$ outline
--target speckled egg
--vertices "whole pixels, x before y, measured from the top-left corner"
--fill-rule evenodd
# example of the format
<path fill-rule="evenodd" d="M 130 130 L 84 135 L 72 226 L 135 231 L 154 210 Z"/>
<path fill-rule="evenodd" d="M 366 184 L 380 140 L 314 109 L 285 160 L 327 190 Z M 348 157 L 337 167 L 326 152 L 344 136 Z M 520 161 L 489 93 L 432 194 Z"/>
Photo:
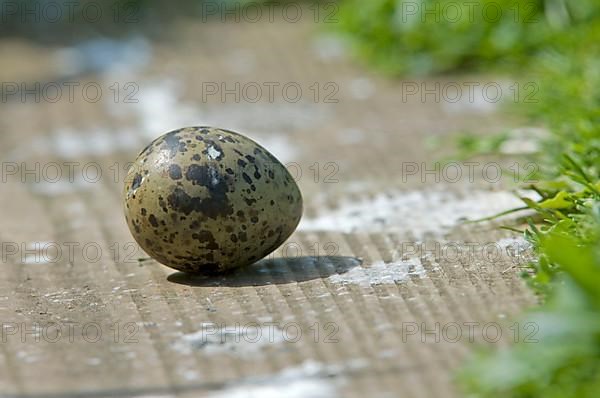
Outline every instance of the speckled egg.
<path fill-rule="evenodd" d="M 213 273 L 253 263 L 272 252 L 290 236 L 298 224 L 302 214 L 302 197 L 298 187 L 287 169 L 267 150 L 247 137 L 231 131 L 208 127 L 189 127 L 170 132 L 156 139 L 141 152 L 128 173 L 125 184 L 124 199 L 126 221 L 136 241 L 149 255 L 165 265 L 184 272 Z"/>

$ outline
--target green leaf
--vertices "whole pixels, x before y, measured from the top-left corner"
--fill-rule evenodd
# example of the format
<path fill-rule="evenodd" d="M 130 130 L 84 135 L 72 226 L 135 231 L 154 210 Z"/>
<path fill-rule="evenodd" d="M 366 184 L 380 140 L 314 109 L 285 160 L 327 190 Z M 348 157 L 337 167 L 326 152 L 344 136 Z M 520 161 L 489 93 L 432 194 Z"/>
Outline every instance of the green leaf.
<path fill-rule="evenodd" d="M 565 191 L 559 191 L 554 197 L 543 201 L 539 203 L 539 207 L 543 209 L 566 209 L 574 207 L 574 203 L 571 199 L 571 195 Z"/>

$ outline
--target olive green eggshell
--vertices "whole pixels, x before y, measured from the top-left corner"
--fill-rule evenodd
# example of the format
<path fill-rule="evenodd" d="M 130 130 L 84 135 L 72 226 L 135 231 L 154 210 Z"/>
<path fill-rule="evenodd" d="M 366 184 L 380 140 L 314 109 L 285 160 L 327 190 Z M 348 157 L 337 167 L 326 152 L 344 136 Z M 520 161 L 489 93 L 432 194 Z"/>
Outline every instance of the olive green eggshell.
<path fill-rule="evenodd" d="M 163 264 L 184 272 L 213 273 L 252 263 L 271 253 L 289 237 L 299 223 L 302 213 L 302 198 L 299 188 L 283 164 L 259 144 L 240 134 L 222 129 L 206 127 L 188 127 L 170 132 L 156 139 L 141 152 L 130 169 L 125 182 L 124 199 L 126 221 L 135 240 L 151 256 Z"/>

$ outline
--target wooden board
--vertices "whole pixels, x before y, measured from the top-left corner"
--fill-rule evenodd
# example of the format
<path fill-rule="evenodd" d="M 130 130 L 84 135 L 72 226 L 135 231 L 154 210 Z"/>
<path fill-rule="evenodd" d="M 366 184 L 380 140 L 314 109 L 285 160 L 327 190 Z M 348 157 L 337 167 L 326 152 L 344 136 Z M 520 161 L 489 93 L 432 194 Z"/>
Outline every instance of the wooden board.
<path fill-rule="evenodd" d="M 305 18 L 297 23 L 276 22 L 225 24 L 182 20 L 160 41 L 147 42 L 149 62 L 139 67 L 127 60 L 123 66 L 94 73 L 82 68 L 68 80 L 100 86 L 104 96 L 97 102 L 86 101 L 78 88 L 72 103 L 64 97 L 56 102 L 15 99 L 3 101 L 0 111 L 0 148 L 4 165 L 0 201 L 2 268 L 0 275 L 0 395 L 4 397 L 245 396 L 449 397 L 458 395 L 451 378 L 466 356 L 481 345 L 496 346 L 515 340 L 511 319 L 535 301 L 519 277 L 520 266 L 505 251 L 493 257 L 485 253 L 485 245 L 506 249 L 511 235 L 494 224 L 462 224 L 457 218 L 464 214 L 487 215 L 514 205 L 504 183 L 456 181 L 420 173 L 452 149 L 431 153 L 427 139 L 443 137 L 458 130 L 497 131 L 516 122 L 503 119 L 492 105 L 454 104 L 404 93 L 422 80 L 398 81 L 374 75 L 353 63 L 338 40 L 315 33 L 320 27 Z M 240 131 L 258 140 L 296 171 L 305 202 L 305 221 L 287 243 L 268 260 L 223 278 L 192 278 L 151 261 L 132 241 L 120 207 L 125 166 L 152 137 L 187 124 L 219 126 Z M 2 70 L 19 82 L 19 65 L 28 64 L 26 84 L 63 81 L 52 51 L 36 51 L 36 44 L 5 38 L 0 47 L 13 49 L 10 64 L 2 57 Z M 264 83 L 290 84 L 289 98 L 278 90 L 271 102 Z M 224 84 L 236 91 L 241 98 L 208 93 Z M 259 101 L 251 102 L 256 85 L 265 88 Z M 301 100 L 292 102 L 292 87 L 302 87 Z M 426 80 L 425 84 L 448 84 L 461 79 Z M 55 165 L 61 166 L 62 178 L 54 182 Z M 450 252 L 453 246 L 463 250 L 458 258 Z M 115 102 L 114 82 L 122 88 Z M 467 247 L 475 247 L 474 255 L 465 255 Z M 68 171 L 72 165 L 75 178 L 70 182 Z M 409 164 L 424 168 L 414 174 Z M 95 182 L 97 169 L 103 176 Z"/>

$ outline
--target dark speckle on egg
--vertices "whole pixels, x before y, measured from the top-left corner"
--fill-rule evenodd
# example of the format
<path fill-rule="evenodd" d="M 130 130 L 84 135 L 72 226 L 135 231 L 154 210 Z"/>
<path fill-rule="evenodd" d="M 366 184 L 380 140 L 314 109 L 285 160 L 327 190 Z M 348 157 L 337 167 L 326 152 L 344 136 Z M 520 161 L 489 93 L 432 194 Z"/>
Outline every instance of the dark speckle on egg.
<path fill-rule="evenodd" d="M 172 268 L 186 272 L 211 273 L 249 264 L 267 255 L 283 243 L 291 234 L 299 223 L 302 212 L 302 199 L 300 191 L 285 166 L 265 149 L 245 136 L 226 130 L 207 127 L 189 127 L 170 132 L 156 139 L 142 151 L 130 169 L 124 194 L 126 219 L 132 235 L 146 252 L 160 262 Z"/>
<path fill-rule="evenodd" d="M 181 167 L 177 164 L 171 164 L 168 169 L 169 174 L 170 178 L 174 180 L 178 180 L 182 178 L 182 176 Z"/>

